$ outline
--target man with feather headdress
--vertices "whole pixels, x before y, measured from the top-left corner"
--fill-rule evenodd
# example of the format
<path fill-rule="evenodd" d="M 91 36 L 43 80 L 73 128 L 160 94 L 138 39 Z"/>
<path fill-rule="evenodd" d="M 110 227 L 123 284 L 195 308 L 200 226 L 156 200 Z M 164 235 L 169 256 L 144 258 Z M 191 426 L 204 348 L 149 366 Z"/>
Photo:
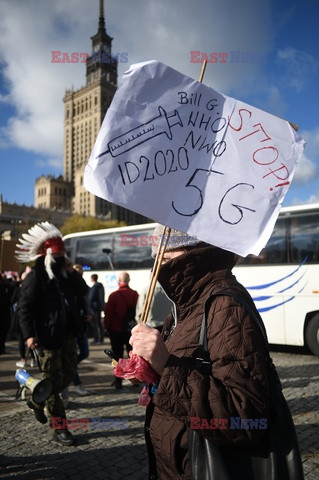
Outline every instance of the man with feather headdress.
<path fill-rule="evenodd" d="M 17 308 L 19 322 L 22 334 L 28 348 L 35 349 L 38 353 L 39 364 L 45 378 L 49 378 L 53 384 L 53 392 L 45 403 L 40 404 L 30 400 L 27 405 L 34 411 L 36 419 L 40 422 L 45 424 L 48 420 L 53 433 L 53 439 L 68 447 L 74 443 L 74 439 L 69 430 L 64 406 L 59 394 L 72 380 L 76 370 L 77 360 L 76 337 L 78 330 L 77 326 L 79 298 L 86 294 L 87 286 L 79 273 L 73 269 L 70 260 L 67 258 L 61 232 L 54 225 L 47 222 L 42 222 L 30 228 L 27 234 L 23 234 L 17 245 L 16 255 L 18 260 L 23 263 L 35 262 L 34 267 L 23 282 L 21 296 Z M 44 411 L 45 406 L 47 417 Z"/>

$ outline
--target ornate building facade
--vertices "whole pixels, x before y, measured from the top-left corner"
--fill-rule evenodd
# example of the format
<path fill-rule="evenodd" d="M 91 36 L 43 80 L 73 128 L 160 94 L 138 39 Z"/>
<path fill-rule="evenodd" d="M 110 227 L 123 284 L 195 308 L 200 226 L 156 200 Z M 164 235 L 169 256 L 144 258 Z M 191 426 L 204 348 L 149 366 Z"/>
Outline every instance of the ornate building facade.
<path fill-rule="evenodd" d="M 78 90 L 67 89 L 64 98 L 64 162 L 63 177 L 42 176 L 35 181 L 35 206 L 39 208 L 61 208 L 76 213 L 109 219 L 115 219 L 125 221 L 128 225 L 142 223 L 150 221 L 143 216 L 99 198 L 88 192 L 83 186 L 83 180 L 84 170 L 106 112 L 111 103 L 117 87 L 117 58 L 112 56 L 112 39 L 107 33 L 105 28 L 104 7 L 104 1 L 99 0 L 99 15 L 98 32 L 91 37 L 92 55 L 87 58 L 86 65 L 86 85 Z"/>
<path fill-rule="evenodd" d="M 36 200 L 35 202 L 36 208 L 43 209 L 56 209 L 71 212 L 71 201 L 73 194 L 73 187 L 71 182 L 66 182 L 62 176 L 55 177 L 51 175 L 39 177 L 36 181 L 36 195 L 35 193 Z"/>

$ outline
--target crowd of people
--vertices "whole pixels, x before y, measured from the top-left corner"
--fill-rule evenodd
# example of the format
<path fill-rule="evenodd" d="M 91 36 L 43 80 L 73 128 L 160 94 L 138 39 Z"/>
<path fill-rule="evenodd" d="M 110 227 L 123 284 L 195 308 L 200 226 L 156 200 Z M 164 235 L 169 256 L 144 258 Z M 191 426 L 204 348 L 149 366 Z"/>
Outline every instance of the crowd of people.
<path fill-rule="evenodd" d="M 83 385 L 78 368 L 79 363 L 89 356 L 89 345 L 103 345 L 105 335 L 109 336 L 112 349 L 115 355 L 123 358 L 125 346 L 127 356 L 132 347 L 129 342 L 132 325 L 128 326 L 126 322 L 127 312 L 132 310 L 136 325 L 140 315 L 145 292 L 141 292 L 139 305 L 138 303 L 139 293 L 129 287 L 130 279 L 128 272 L 121 272 L 118 277 L 118 289 L 105 301 L 105 290 L 97 275 L 92 273 L 89 286 L 83 279 L 83 267 L 78 264 L 72 265 L 66 254 L 61 232 L 53 225 L 47 222 L 42 222 L 29 229 L 28 234 L 23 236 L 17 245 L 17 258 L 21 263 L 31 265 L 19 274 L 12 273 L 9 279 L 4 272 L 0 278 L 0 353 L 5 354 L 5 340 L 17 340 L 19 351 L 16 367 L 21 369 L 39 367 L 44 377 L 51 379 L 53 386 L 53 392 L 46 401 L 39 404 L 32 400 L 28 401 L 28 407 L 33 410 L 37 420 L 44 424 L 48 422 L 51 427 L 53 417 L 65 418 L 69 399 L 69 388 L 71 384 L 78 395 L 89 395 L 90 391 Z M 149 323 L 160 329 L 171 303 L 157 285 L 149 316 Z M 74 441 L 72 434 L 66 429 L 54 428 L 54 439 L 64 445 L 72 445 Z M 122 388 L 122 379 L 115 376 L 112 385 L 117 389 Z"/>

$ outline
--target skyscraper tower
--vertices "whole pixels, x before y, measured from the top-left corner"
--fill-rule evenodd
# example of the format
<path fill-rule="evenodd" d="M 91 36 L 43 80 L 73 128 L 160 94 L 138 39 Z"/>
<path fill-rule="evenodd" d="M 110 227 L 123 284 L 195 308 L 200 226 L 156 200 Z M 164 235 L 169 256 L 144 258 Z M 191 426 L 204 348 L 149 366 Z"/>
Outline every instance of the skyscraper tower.
<path fill-rule="evenodd" d="M 74 194 L 72 205 L 72 210 L 77 213 L 95 216 L 114 217 L 116 210 L 111 204 L 89 193 L 83 186 L 83 178 L 84 170 L 101 124 L 115 92 L 117 84 L 117 59 L 112 57 L 112 38 L 107 34 L 105 29 L 104 6 L 103 0 L 100 0 L 100 9 L 98 31 L 91 39 L 92 54 L 87 58 L 86 67 L 86 85 L 77 91 L 67 90 L 64 99 L 65 108 L 64 125 L 64 179 L 68 182 L 73 182 Z"/>
<path fill-rule="evenodd" d="M 78 90 L 67 89 L 64 98 L 64 148 L 63 177 L 42 176 L 36 180 L 35 189 L 35 207 L 45 208 L 68 209 L 74 213 L 124 221 L 128 224 L 142 223 L 149 220 L 140 215 L 95 196 L 87 191 L 83 186 L 84 170 L 106 112 L 116 91 L 117 83 L 117 56 L 112 54 L 112 38 L 107 33 L 105 28 L 104 5 L 103 0 L 99 0 L 99 17 L 97 33 L 91 37 L 91 52 L 86 61 L 86 85 Z"/>
<path fill-rule="evenodd" d="M 87 66 L 86 73 L 87 85 L 101 78 L 103 78 L 105 82 L 116 86 L 117 82 L 117 60 L 115 56 L 112 56 L 112 38 L 107 34 L 105 29 L 104 8 L 103 0 L 100 0 L 100 9 L 98 31 L 95 35 L 91 37 L 93 55 L 87 59 Z"/>

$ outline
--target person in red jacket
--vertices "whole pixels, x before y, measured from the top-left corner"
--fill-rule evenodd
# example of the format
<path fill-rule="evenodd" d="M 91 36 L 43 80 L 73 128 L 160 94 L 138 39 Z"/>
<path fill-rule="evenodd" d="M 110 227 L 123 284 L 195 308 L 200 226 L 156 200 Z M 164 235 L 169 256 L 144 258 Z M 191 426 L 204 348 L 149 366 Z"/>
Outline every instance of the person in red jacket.
<path fill-rule="evenodd" d="M 120 272 L 118 279 L 119 289 L 111 294 L 110 295 L 105 306 L 104 317 L 104 324 L 105 330 L 109 332 L 112 349 L 115 355 L 122 359 L 124 351 L 124 344 L 126 347 L 127 355 L 132 348 L 129 343 L 129 339 L 131 335 L 130 330 L 127 324 L 127 314 L 129 310 L 135 311 L 138 298 L 138 293 L 129 287 L 130 277 L 127 272 Z M 115 377 L 113 384 L 118 389 L 122 388 L 122 378 Z"/>

